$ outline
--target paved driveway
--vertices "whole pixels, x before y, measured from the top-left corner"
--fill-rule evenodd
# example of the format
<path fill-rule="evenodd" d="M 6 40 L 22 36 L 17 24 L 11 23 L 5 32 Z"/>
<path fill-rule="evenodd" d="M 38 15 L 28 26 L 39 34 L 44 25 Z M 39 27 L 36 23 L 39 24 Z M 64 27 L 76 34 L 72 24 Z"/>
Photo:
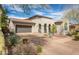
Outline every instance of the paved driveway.
<path fill-rule="evenodd" d="M 56 36 L 52 37 L 52 39 L 48 38 L 47 40 L 48 42 L 43 48 L 43 52 L 40 54 L 45 55 L 78 55 L 79 53 L 79 41 L 73 41 L 72 38 L 65 36 Z"/>
<path fill-rule="evenodd" d="M 66 36 L 56 35 L 51 38 L 46 37 L 42 37 L 38 35 L 26 35 L 23 37 L 30 39 L 31 39 L 31 40 L 34 44 L 43 46 L 43 52 L 39 54 L 42 55 L 79 55 L 79 41 L 73 41 L 71 37 Z"/>

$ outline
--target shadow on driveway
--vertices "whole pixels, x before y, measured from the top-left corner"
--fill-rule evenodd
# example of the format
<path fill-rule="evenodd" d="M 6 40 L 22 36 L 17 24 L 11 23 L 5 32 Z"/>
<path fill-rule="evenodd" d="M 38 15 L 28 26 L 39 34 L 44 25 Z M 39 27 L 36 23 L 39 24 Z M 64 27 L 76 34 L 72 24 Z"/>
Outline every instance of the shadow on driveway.
<path fill-rule="evenodd" d="M 41 37 L 37 35 L 25 35 L 27 36 L 23 36 L 23 38 L 27 38 L 33 43 L 36 45 L 41 45 L 42 46 L 46 45 L 47 41 L 45 38 L 47 38 L 42 36 L 43 37 Z"/>

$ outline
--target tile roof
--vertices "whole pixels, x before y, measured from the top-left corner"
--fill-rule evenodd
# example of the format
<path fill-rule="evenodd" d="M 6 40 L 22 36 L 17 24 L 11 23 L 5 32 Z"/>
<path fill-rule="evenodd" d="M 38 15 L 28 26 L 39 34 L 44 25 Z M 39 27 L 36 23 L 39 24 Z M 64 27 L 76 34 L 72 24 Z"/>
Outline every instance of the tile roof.
<path fill-rule="evenodd" d="M 26 19 L 15 19 L 11 21 L 16 22 L 28 23 L 26 22 L 30 23 L 33 23 L 32 20 Z"/>
<path fill-rule="evenodd" d="M 39 15 L 35 15 L 31 17 L 28 19 L 32 19 L 37 17 L 42 18 L 44 18 L 53 19 L 53 18 L 45 16 Z"/>

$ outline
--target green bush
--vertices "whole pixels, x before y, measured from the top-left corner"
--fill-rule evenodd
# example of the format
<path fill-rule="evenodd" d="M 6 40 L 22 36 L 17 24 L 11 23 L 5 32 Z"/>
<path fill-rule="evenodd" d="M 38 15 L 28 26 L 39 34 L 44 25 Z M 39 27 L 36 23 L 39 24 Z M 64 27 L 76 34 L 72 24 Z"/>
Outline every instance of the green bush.
<path fill-rule="evenodd" d="M 73 34 L 71 35 L 77 35 L 77 32 L 75 31 L 71 33 Z"/>
<path fill-rule="evenodd" d="M 75 31 L 73 32 L 68 32 L 67 34 L 68 36 L 72 36 L 77 35 L 77 32 Z"/>
<path fill-rule="evenodd" d="M 42 48 L 39 44 L 37 47 L 37 53 L 41 53 L 42 52 Z"/>
<path fill-rule="evenodd" d="M 11 32 L 9 37 L 9 41 L 8 41 L 10 45 L 14 45 L 17 44 L 20 39 L 19 35 L 18 37 L 14 32 Z"/>
<path fill-rule="evenodd" d="M 78 32 L 75 36 L 74 34 L 74 40 L 78 41 L 79 39 L 79 34 Z"/>
<path fill-rule="evenodd" d="M 69 32 L 65 35 L 70 36 L 72 36 L 72 34 L 73 33 Z"/>
<path fill-rule="evenodd" d="M 57 32 L 57 29 L 55 24 L 53 24 L 51 28 L 51 33 L 53 33 L 53 34 Z"/>

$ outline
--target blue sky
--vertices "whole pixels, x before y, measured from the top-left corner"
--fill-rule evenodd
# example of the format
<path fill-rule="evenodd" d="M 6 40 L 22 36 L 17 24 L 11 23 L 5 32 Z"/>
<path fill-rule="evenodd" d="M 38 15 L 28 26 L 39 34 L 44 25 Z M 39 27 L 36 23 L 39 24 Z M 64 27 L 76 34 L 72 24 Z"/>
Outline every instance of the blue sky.
<path fill-rule="evenodd" d="M 79 5 L 71 5 L 73 4 L 70 5 L 66 4 L 68 5 L 64 4 L 51 4 L 47 5 L 51 8 L 49 9 L 43 9 L 41 6 L 41 9 L 39 5 L 36 7 L 31 9 L 31 11 L 28 15 L 28 13 L 24 13 L 22 9 L 18 7 L 14 6 L 16 7 L 14 9 L 10 4 L 6 4 L 2 6 L 7 10 L 7 14 L 9 17 L 16 18 L 27 18 L 31 17 L 35 15 L 41 15 L 53 18 L 53 19 L 57 20 L 61 19 L 64 15 L 64 11 L 65 12 L 70 9 L 73 8 L 78 8 Z"/>

